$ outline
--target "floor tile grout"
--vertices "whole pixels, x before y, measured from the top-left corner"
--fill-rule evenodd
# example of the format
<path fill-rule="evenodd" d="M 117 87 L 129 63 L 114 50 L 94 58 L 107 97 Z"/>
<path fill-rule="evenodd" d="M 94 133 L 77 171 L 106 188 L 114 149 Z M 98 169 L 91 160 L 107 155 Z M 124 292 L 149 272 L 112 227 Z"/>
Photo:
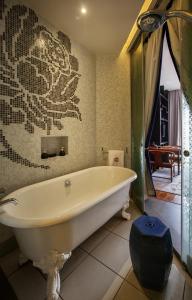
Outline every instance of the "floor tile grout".
<path fill-rule="evenodd" d="M 133 287 L 138 291 L 144 295 L 146 296 L 144 292 L 140 290 L 137 286 L 130 282 L 125 278 L 124 281 Z M 127 275 L 127 277 L 129 273 L 130 273 L 130 269 Z M 139 282 L 139 284 L 140 284 L 140 283 Z M 142 287 L 142 286 L 141 285 L 141 287 Z"/>
<path fill-rule="evenodd" d="M 124 282 L 124 280 L 123 280 L 115 295 L 113 298 L 113 300 L 115 300 L 116 297 L 122 286 Z"/>
<path fill-rule="evenodd" d="M 25 267 L 23 266 L 27 266 L 26 265 L 31 263 L 31 261 L 28 261 L 24 263 L 24 264 L 20 266 L 18 262 L 18 268 L 12 272 L 7 276 L 5 276 L 9 279 L 10 278 L 18 272 L 23 268 Z"/>
<path fill-rule="evenodd" d="M 88 257 L 89 254 L 86 252 L 85 250 L 81 249 L 82 250 L 87 254 L 88 254 L 87 256 L 86 256 L 81 260 L 83 261 L 80 261 L 78 265 L 73 269 L 75 270 L 73 270 L 63 279 L 61 279 L 61 284 L 63 282 L 76 270 Z M 62 269 L 66 266 L 64 265 Z"/>
<path fill-rule="evenodd" d="M 65 300 L 61 294 L 59 294 L 59 297 L 63 300 Z M 58 300 L 60 300 L 59 298 Z M 45 298 L 45 300 L 46 300 L 46 299 Z"/>
<path fill-rule="evenodd" d="M 112 231 L 113 233 L 113 230 L 117 227 L 118 227 L 118 226 L 120 223 L 116 226 L 115 227 L 114 229 L 111 229 L 105 228 L 107 231 L 111 233 Z"/>
<path fill-rule="evenodd" d="M 118 276 L 123 280 L 122 283 L 119 288 L 113 299 L 115 299 L 115 298 L 123 283 L 125 282 L 130 285 L 138 291 L 144 295 L 145 295 L 142 291 L 138 289 L 135 285 L 131 283 L 118 273 L 112 269 L 108 266 L 106 265 L 90 253 L 89 253 L 85 251 L 87 254 L 87 258 L 86 256 L 84 260 L 83 258 L 83 262 L 82 260 L 78 265 L 65 279 L 60 282 L 62 282 L 68 278 L 88 257 L 89 256 L 91 257 L 99 263 L 111 271 L 116 275 Z M 131 266 L 127 274 L 128 275 L 130 273 L 132 266 Z M 61 296 L 60 294 L 60 297 L 64 300 Z"/>
<path fill-rule="evenodd" d="M 132 269 L 132 265 L 128 272 L 125 278 L 124 277 L 124 281 L 133 287 L 138 291 L 144 295 L 147 296 L 143 293 L 144 292 L 139 289 L 138 288 L 138 287 L 134 285 L 134 284 L 127 280 L 129 279 L 126 279 L 127 277 L 130 273 Z"/>
<path fill-rule="evenodd" d="M 111 235 L 111 233 L 117 236 L 118 237 L 123 239 L 124 240 L 128 241 L 129 243 L 129 239 L 124 238 L 124 237 L 117 233 L 112 231 L 108 231 L 110 232 Z M 109 237 L 109 233 L 102 241 L 102 242 L 99 243 L 95 248 L 90 251 L 90 253 L 94 251 L 104 240 L 108 235 Z M 130 230 L 129 233 L 130 235 Z"/>
<path fill-rule="evenodd" d="M 89 252 L 82 248 L 81 249 L 81 243 L 78 248 L 86 254 L 83 258 L 75 267 L 65 278 L 65 279 L 61 280 L 61 284 L 74 272 L 79 268 L 81 264 L 85 262 L 85 260 L 89 257 L 93 258 L 96 261 L 101 265 L 102 265 L 116 275 L 117 279 L 119 276 L 119 281 L 121 282 L 119 287 L 117 287 L 117 291 L 115 292 L 115 296 L 113 296 L 113 300 L 116 298 L 123 284 L 127 284 L 136 290 L 140 293 L 144 295 L 147 299 L 151 299 L 152 300 L 146 293 L 145 295 L 145 291 L 144 287 L 143 290 L 139 289 L 137 285 L 136 287 L 135 281 L 131 282 L 129 282 L 128 277 L 129 274 L 131 274 L 132 267 L 132 263 L 131 266 L 127 272 L 125 278 L 116 271 L 114 271 L 114 270 L 92 254 L 94 250 L 98 247 L 102 245 L 102 244 L 105 240 L 111 234 L 113 234 L 118 237 L 129 242 L 129 239 L 127 239 L 112 230 L 116 230 L 119 225 L 122 224 L 123 220 L 122 220 L 111 229 L 104 227 L 105 225 L 102 226 L 106 232 L 106 234 L 97 245 L 93 247 L 93 249 Z M 11 278 L 18 272 L 27 265 L 29 264 L 33 265 L 31 261 L 29 261 L 20 266 L 18 264 L 18 268 L 7 276 L 7 278 Z M 182 300 L 184 300 L 186 290 L 187 280 L 186 282 L 186 277 L 184 275 L 184 282 L 183 291 L 181 291 L 182 296 Z M 45 276 L 41 271 L 40 269 L 34 267 L 38 272 L 39 273 L 40 273 L 44 280 L 46 280 Z M 59 294 L 61 300 L 65 300 L 65 293 L 64 296 L 63 296 Z M 131 227 L 131 226 L 130 225 L 130 229 L 127 233 L 129 237 Z M 136 218 L 135 218 L 131 220 L 133 223 Z M 122 283 L 121 281 L 120 279 L 122 279 Z M 64 267 L 65 269 L 65 264 Z M 128 288 L 131 289 L 130 287 Z"/>
<path fill-rule="evenodd" d="M 33 265 L 32 263 L 33 268 L 35 268 L 43 278 L 46 282 L 47 280 L 46 274 L 45 274 L 38 268 L 33 266 Z"/>
<path fill-rule="evenodd" d="M 155 198 L 153 199 L 149 199 L 150 202 L 149 201 L 147 205 L 146 203 L 145 212 L 149 215 L 154 215 L 160 219 L 170 228 L 172 237 L 173 245 L 176 251 L 180 254 L 181 252 L 181 238 L 180 227 L 178 228 L 175 222 L 171 217 L 170 221 L 167 221 L 167 216 L 164 211 L 162 213 L 161 210 L 157 210 L 157 208 L 160 208 L 165 207 L 167 211 L 174 213 L 176 213 L 180 212 L 180 208 L 177 204 L 177 206 L 170 205 L 174 203 L 172 203 L 164 201 L 161 201 Z M 174 207 L 174 212 L 172 212 L 172 210 Z M 150 203 L 151 206 L 149 207 L 148 207 Z M 181 222 L 180 220 L 179 218 L 179 222 Z M 158 202 L 158 206 L 157 204 Z"/>
<path fill-rule="evenodd" d="M 123 237 L 119 234 L 115 232 L 111 232 L 113 231 L 110 232 L 117 236 L 123 239 L 124 240 L 128 241 L 130 240 Z"/>
<path fill-rule="evenodd" d="M 96 260 L 101 264 L 108 268 L 109 269 L 114 273 L 119 276 L 124 280 L 124 277 L 123 277 L 106 265 L 99 260 L 94 256 L 91 254 L 97 247 L 101 245 L 104 241 L 111 233 L 115 235 L 124 240 L 128 241 L 127 239 L 116 233 L 111 230 L 113 229 L 109 229 L 104 227 L 104 228 L 108 233 L 93 249 L 89 252 L 82 248 L 81 249 L 81 245 L 78 247 L 83 251 L 88 255 L 89 255 Z M 18 272 L 28 264 L 32 264 L 32 265 L 38 272 L 43 278 L 45 280 L 47 280 L 46 275 L 42 273 L 39 269 L 34 267 L 31 261 L 29 261 L 20 266 L 18 264 L 18 268 L 10 274 L 9 274 L 8 278 L 10 278 L 15 274 Z M 87 257 L 88 256 L 86 256 L 66 277 L 65 279 L 61 280 L 61 282 L 62 282 L 68 278 L 84 261 Z M 121 222 L 121 220 L 114 228 L 118 227 Z"/>
<path fill-rule="evenodd" d="M 112 233 L 114 233 L 108 230 L 106 231 L 110 232 L 101 240 L 103 241 L 101 241 L 89 252 L 86 250 L 82 248 L 81 249 L 81 245 L 78 247 L 86 253 L 88 254 L 86 255 L 91 257 L 104 266 L 112 271 L 112 272 L 120 277 L 124 280 L 124 278 L 116 272 L 102 262 L 94 256 L 91 254 L 97 247 L 101 245 L 106 238 Z M 71 273 L 66 276 L 67 277 L 60 282 L 62 282 L 66 280 L 81 264 L 82 263 L 88 258 L 86 256 Z M 115 235 L 117 236 L 127 241 L 127 240 L 120 236 L 116 234 Z"/>
<path fill-rule="evenodd" d="M 110 270 L 115 274 L 117 275 L 124 280 L 124 277 L 123 277 L 111 268 L 105 264 L 97 258 L 90 253 L 89 256 L 90 256 L 98 262 Z"/>
<path fill-rule="evenodd" d="M 80 249 L 87 253 L 87 257 L 84 258 L 72 272 L 71 271 L 63 281 L 62 279 L 62 282 L 68 278 L 87 258 L 89 256 L 91 257 L 99 263 L 107 268 L 122 279 L 124 279 L 123 280 L 122 284 L 124 281 L 143 294 L 138 288 L 127 280 L 121 275 L 112 269 L 97 258 L 92 254 L 93 251 L 100 245 L 101 245 L 104 240 L 112 233 L 117 236 L 123 239 L 124 240 L 128 241 L 128 240 L 113 232 L 108 230 L 110 232 L 102 239 L 103 240 L 96 245 L 91 251 L 92 252 L 89 252 L 79 246 Z M 127 274 L 127 276 L 130 272 L 132 267 L 131 266 Z"/>
<path fill-rule="evenodd" d="M 128 240 L 117 234 L 108 229 L 105 228 L 106 231 L 108 231 L 108 233 L 93 249 L 89 252 L 82 248 L 81 249 L 81 245 L 78 247 L 83 251 L 88 255 L 89 255 L 103 265 L 109 269 L 114 273 L 119 276 L 123 279 L 124 279 L 123 277 L 110 268 L 104 264 L 99 260 L 92 255 L 91 254 L 98 246 L 102 244 L 102 243 L 111 233 L 115 235 L 124 240 L 128 241 Z M 32 264 L 32 265 L 38 272 L 43 278 L 45 280 L 47 280 L 46 275 L 42 273 L 39 269 L 34 267 L 31 261 L 29 261 L 23 264 L 23 265 L 18 267 L 17 270 L 14 271 L 10 274 L 9 274 L 8 278 L 10 278 L 15 274 L 18 272 L 28 264 Z M 68 278 L 84 261 L 87 257 L 85 257 L 75 268 L 75 269 L 70 272 L 66 277 L 65 279 L 61 280 L 61 282 L 62 282 Z M 120 220 L 120 222 L 116 227 L 122 222 Z M 65 267 L 64 265 L 63 269 Z"/>
<path fill-rule="evenodd" d="M 149 299 L 151 299 L 144 293 L 145 292 L 137 288 L 137 286 L 136 286 L 132 283 L 127 280 L 127 279 L 123 277 L 115 271 L 113 270 L 102 262 L 92 255 L 88 253 L 88 256 L 92 257 L 94 259 L 99 263 L 106 267 L 107 268 L 122 279 L 123 280 L 114 297 L 113 296 L 113 300 L 114 300 L 121 288 L 124 282 L 129 285 L 133 287 L 135 289 L 140 293 L 144 295 Z M 185 282 L 183 291 L 183 295 L 182 299 L 184 299 L 185 289 L 186 283 L 186 279 Z M 128 272 L 127 275 L 131 272 L 132 267 L 131 267 Z M 62 300 L 64 300 L 64 298 L 60 296 Z M 78 266 L 82 263 L 83 262 L 81 262 Z"/>
<path fill-rule="evenodd" d="M 155 299 L 150 299 L 148 295 L 147 297 L 143 290 L 138 289 L 138 287 L 134 285 L 134 284 L 130 282 L 125 278 L 124 281 L 133 287 L 142 294 L 146 296 L 149 300 L 153 300 Z M 183 291 L 183 295 L 182 300 L 184 300 L 184 295 L 185 291 L 186 279 L 185 281 Z M 127 276 L 128 276 L 131 270 L 131 268 L 127 274 Z M 139 283 L 141 286 L 141 287 L 143 286 Z"/>
<path fill-rule="evenodd" d="M 140 293 L 149 299 L 150 300 L 150 299 L 148 296 L 146 296 L 146 294 L 135 286 L 135 285 L 130 282 L 129 282 L 125 279 L 124 279 L 118 291 L 113 299 L 114 300 L 118 293 L 124 282 L 129 285 L 135 289 Z M 130 272 L 129 270 L 128 274 Z M 155 300 L 153 299 L 151 299 L 151 300 Z"/>
<path fill-rule="evenodd" d="M 95 260 L 100 264 L 107 268 L 108 269 L 123 280 L 122 283 L 119 288 L 118 290 L 119 292 L 119 289 L 120 289 L 122 285 L 125 280 L 125 278 L 123 277 L 115 271 L 108 266 L 106 265 L 98 259 L 89 253 L 84 250 L 88 255 L 87 256 L 70 274 L 63 280 L 62 279 L 61 283 L 67 279 L 81 264 L 82 263 L 90 256 L 91 257 Z M 63 299 L 61 300 L 64 300 L 61 296 L 59 296 Z M 129 274 L 130 269 L 128 272 Z M 116 292 L 115 297 L 117 294 Z"/>
<path fill-rule="evenodd" d="M 108 231 L 108 235 L 107 233 L 106 236 L 92 249 L 89 253 L 86 249 L 82 248 L 81 247 L 81 243 L 79 246 L 80 249 L 84 251 L 88 254 L 95 250 L 105 239 L 106 238 L 109 236 L 110 232 L 107 230 L 105 231 Z"/>

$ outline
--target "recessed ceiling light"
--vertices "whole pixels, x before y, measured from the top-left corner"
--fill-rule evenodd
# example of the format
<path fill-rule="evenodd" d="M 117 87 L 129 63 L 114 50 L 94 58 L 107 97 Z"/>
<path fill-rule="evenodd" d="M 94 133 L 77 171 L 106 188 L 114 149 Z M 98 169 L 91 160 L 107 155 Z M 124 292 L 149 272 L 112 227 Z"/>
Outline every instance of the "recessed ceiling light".
<path fill-rule="evenodd" d="M 84 7 L 81 8 L 81 13 L 84 14 L 88 13 L 87 12 L 87 9 Z"/>

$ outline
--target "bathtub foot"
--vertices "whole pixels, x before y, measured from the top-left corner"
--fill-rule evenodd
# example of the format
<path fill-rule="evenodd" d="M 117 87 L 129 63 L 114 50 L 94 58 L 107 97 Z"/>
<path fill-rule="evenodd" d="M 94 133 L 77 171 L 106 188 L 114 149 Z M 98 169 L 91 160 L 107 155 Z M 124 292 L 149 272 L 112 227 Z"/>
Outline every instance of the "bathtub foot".
<path fill-rule="evenodd" d="M 19 254 L 19 261 L 18 259 L 19 266 L 21 266 L 26 263 L 29 259 L 21 252 Z"/>
<path fill-rule="evenodd" d="M 69 254 L 59 253 L 58 252 L 54 250 L 50 252 L 50 254 L 37 261 L 34 261 L 33 264 L 34 266 L 39 268 L 41 269 L 43 273 L 47 274 L 48 278 L 47 279 L 47 296 L 46 300 L 56 300 L 59 298 L 60 286 L 60 277 L 59 272 L 63 267 L 64 263 L 70 258 L 71 254 L 71 251 Z"/>
<path fill-rule="evenodd" d="M 128 214 L 126 210 L 129 206 L 129 202 L 128 202 L 125 204 L 124 205 L 122 209 L 122 213 L 121 211 L 122 217 L 123 219 L 130 220 L 131 219 L 131 215 L 129 212 Z"/>

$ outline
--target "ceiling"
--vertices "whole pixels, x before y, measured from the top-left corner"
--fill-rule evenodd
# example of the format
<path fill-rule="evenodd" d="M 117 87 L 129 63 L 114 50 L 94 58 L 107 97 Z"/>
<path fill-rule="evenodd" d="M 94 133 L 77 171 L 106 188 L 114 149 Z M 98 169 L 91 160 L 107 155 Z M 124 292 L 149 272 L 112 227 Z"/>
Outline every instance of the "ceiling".
<path fill-rule="evenodd" d="M 23 3 L 35 10 L 35 12 L 58 29 L 69 35 L 69 37 L 78 42 L 94 53 L 96 54 L 100 53 L 118 53 L 121 49 L 126 40 L 138 14 L 144 1 L 142 0 L 87 0 L 83 1 L 77 0 L 22 0 Z M 87 13 L 82 15 L 81 11 L 82 6 L 87 9 Z"/>
<path fill-rule="evenodd" d="M 165 90 L 169 90 L 169 91 L 173 90 L 177 90 L 180 89 L 180 82 L 177 75 L 172 59 L 170 54 L 168 46 L 166 36 L 164 39 L 163 49 L 162 60 L 161 74 L 160 85 L 164 85 Z"/>

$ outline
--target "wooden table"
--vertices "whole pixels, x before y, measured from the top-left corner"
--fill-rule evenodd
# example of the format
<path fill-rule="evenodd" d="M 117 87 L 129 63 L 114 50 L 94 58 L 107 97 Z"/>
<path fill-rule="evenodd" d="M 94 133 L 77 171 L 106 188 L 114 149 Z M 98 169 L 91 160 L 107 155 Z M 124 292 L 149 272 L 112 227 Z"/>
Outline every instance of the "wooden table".
<path fill-rule="evenodd" d="M 176 160 L 177 158 L 178 172 L 178 176 L 180 173 L 180 163 L 181 151 L 181 147 L 179 146 L 174 146 L 169 145 L 165 146 L 149 146 L 149 148 L 147 149 L 156 150 L 154 149 L 160 150 L 172 152 L 176 154 L 177 155 Z"/>

